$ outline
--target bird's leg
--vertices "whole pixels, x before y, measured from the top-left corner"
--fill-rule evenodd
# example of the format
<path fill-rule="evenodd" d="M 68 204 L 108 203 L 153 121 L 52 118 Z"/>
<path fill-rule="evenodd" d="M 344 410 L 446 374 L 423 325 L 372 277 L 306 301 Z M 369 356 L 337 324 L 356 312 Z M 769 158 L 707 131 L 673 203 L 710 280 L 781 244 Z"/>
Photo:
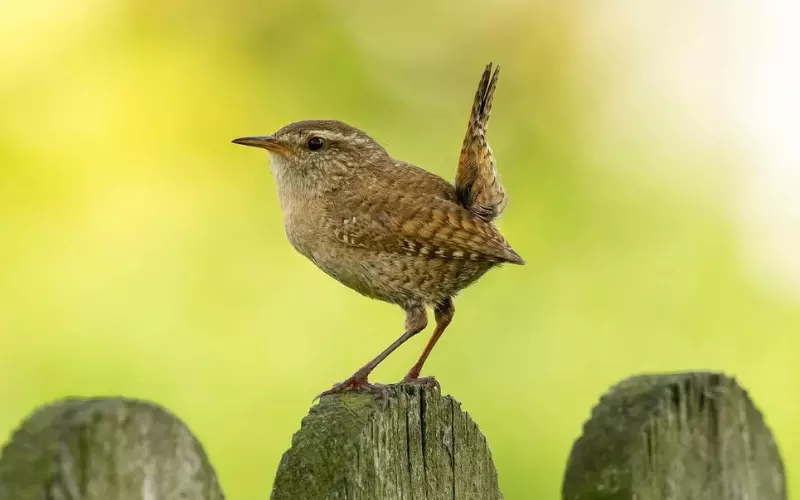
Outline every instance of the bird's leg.
<path fill-rule="evenodd" d="M 427 314 L 423 303 L 415 303 L 405 307 L 406 318 L 405 333 L 377 356 L 358 370 L 350 377 L 344 381 L 335 385 L 330 389 L 319 394 L 316 399 L 327 395 L 339 393 L 351 390 L 362 390 L 383 393 L 384 389 L 382 386 L 369 383 L 368 378 L 371 372 L 387 357 L 402 344 L 421 331 L 427 326 Z"/>
<path fill-rule="evenodd" d="M 408 382 L 430 384 L 438 387 L 438 383 L 434 377 L 419 378 L 423 366 L 433 348 L 445 330 L 452 320 L 455 310 L 452 299 L 449 297 L 434 305 L 434 312 L 436 323 L 436 327 L 431 338 L 425 348 L 420 357 L 404 378 L 402 382 Z"/>

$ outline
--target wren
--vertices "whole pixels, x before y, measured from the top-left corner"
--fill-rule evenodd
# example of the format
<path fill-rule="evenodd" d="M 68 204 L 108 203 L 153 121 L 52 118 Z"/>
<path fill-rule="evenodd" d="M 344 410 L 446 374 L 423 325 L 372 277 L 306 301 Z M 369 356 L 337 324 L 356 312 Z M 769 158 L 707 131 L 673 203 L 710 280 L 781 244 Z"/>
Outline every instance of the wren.
<path fill-rule="evenodd" d="M 421 355 L 402 381 L 438 384 L 432 377 L 419 378 L 424 362 L 454 316 L 453 297 L 492 268 L 505 263 L 524 264 L 523 260 L 511 247 L 492 222 L 502 213 L 508 201 L 485 135 L 499 72 L 490 62 L 484 70 L 477 89 L 453 185 L 437 175 L 392 157 L 377 141 L 355 127 L 333 120 L 313 120 L 291 123 L 270 136 L 236 138 L 233 143 L 267 149 L 276 183 L 287 236 L 293 247 L 331 277 L 363 295 L 398 305 L 405 311 L 405 331 L 396 341 L 347 379 L 320 395 L 352 390 L 377 390 L 379 386 L 368 383 L 368 376 L 388 355 L 427 326 L 426 306 L 432 306 L 436 322 L 435 330 Z"/>

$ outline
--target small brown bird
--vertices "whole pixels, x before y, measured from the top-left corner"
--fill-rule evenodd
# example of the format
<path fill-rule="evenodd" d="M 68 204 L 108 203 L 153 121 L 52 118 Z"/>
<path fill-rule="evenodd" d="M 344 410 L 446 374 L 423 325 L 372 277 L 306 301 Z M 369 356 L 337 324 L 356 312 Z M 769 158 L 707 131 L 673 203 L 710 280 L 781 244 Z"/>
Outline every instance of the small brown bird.
<path fill-rule="evenodd" d="M 438 176 L 390 156 L 384 148 L 362 131 L 339 121 L 327 120 L 301 121 L 284 126 L 272 136 L 235 138 L 234 143 L 266 149 L 269 153 L 288 238 L 295 249 L 336 280 L 366 296 L 399 305 L 405 310 L 405 332 L 390 346 L 348 378 L 319 396 L 354 389 L 377 389 L 367 381 L 372 370 L 402 344 L 427 326 L 426 304 L 433 307 L 437 327 L 424 350 L 403 381 L 437 383 L 432 377 L 418 378 L 424 363 L 454 315 L 453 297 L 493 267 L 505 263 L 524 264 L 523 260 L 511 247 L 492 223 L 505 209 L 507 198 L 495 168 L 493 156 L 486 139 L 486 131 L 499 70 L 492 71 L 491 62 L 484 71 L 477 90 L 459 160 L 454 186 Z"/>

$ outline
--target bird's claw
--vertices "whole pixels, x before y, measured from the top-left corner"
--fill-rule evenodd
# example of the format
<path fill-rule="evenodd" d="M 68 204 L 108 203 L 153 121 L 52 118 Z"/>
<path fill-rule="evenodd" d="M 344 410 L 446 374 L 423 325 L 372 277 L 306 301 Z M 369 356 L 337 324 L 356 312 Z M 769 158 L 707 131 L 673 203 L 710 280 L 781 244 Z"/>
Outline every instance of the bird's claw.
<path fill-rule="evenodd" d="M 342 382 L 335 384 L 331 389 L 324 391 L 316 396 L 314 401 L 328 395 L 341 394 L 347 392 L 361 392 L 373 394 L 385 404 L 389 401 L 389 391 L 387 386 L 383 384 L 374 384 L 369 382 L 366 377 L 355 375 Z"/>
<path fill-rule="evenodd" d="M 407 375 L 400 384 L 418 385 L 430 388 L 435 389 L 441 393 L 441 387 L 439 383 L 434 376 L 422 377 L 411 377 Z"/>

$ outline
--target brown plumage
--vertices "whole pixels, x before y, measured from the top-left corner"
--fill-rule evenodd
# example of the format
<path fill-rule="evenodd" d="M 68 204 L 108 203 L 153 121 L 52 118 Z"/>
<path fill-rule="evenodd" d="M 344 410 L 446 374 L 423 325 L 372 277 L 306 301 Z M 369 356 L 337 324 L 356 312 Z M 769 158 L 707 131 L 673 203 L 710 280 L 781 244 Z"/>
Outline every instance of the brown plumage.
<path fill-rule="evenodd" d="M 456 186 L 425 170 L 393 158 L 375 141 L 362 131 L 339 121 L 323 120 L 297 122 L 284 127 L 271 136 L 240 138 L 233 142 L 268 149 L 277 185 L 287 236 L 294 248 L 333 278 L 366 296 L 400 305 L 406 311 L 406 331 L 397 341 L 345 381 L 323 394 L 356 388 L 374 388 L 367 380 L 369 373 L 396 348 L 427 325 L 426 304 L 433 307 L 437 325 L 430 342 L 418 361 L 405 377 L 404 381 L 419 381 L 419 373 L 430 351 L 451 320 L 454 312 L 452 297 L 493 267 L 504 263 L 523 264 L 522 260 L 491 222 L 505 208 L 506 196 L 498 180 L 492 156 L 485 139 L 486 127 L 497 77 L 489 65 L 483 75 L 474 104 L 456 176 Z"/>

